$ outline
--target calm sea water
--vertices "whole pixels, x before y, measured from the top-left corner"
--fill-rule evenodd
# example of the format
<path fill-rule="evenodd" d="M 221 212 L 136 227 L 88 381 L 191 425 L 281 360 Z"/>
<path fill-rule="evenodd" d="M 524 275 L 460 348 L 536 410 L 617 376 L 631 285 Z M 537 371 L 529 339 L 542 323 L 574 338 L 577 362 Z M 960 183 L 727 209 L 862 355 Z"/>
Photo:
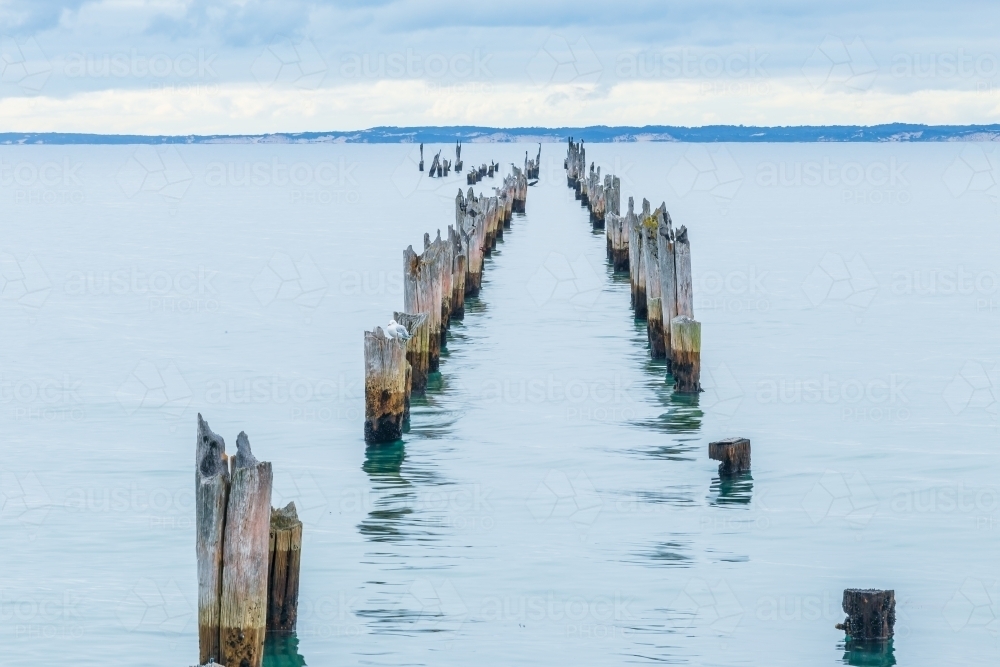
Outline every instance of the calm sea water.
<path fill-rule="evenodd" d="M 894 588 L 898 599 L 894 658 L 900 664 L 995 664 L 1000 656 L 996 555 L 1000 541 L 997 328 L 1000 318 L 996 151 L 987 144 L 769 145 L 612 144 L 587 146 L 588 157 L 622 177 L 622 195 L 666 202 L 675 223 L 690 228 L 697 317 L 703 324 L 703 392 L 696 399 L 673 396 L 663 365 L 648 359 L 644 324 L 632 319 L 627 278 L 610 273 L 604 243 L 565 184 L 562 145 L 544 145 L 542 178 L 486 266 L 483 291 L 452 330 L 440 374 L 425 399 L 415 399 L 411 428 L 401 444 L 365 450 L 362 331 L 384 323 L 402 304 L 402 250 L 453 221 L 453 197 L 465 178 L 420 179 L 411 145 L 105 147 L 4 146 L 2 160 L 0 411 L 4 444 L 0 470 L 0 634 L 7 665 L 191 665 L 197 658 L 193 485 L 195 415 L 200 411 L 233 450 L 240 429 L 275 470 L 274 505 L 295 500 L 305 524 L 298 640 L 270 646 L 269 665 L 383 665 L 552 664 L 835 665 L 871 659 L 844 651 L 840 597 L 846 587 Z M 753 440 L 752 476 L 720 481 L 707 442 L 735 434 Z M 466 145 L 465 162 L 522 162 L 526 145 Z"/>

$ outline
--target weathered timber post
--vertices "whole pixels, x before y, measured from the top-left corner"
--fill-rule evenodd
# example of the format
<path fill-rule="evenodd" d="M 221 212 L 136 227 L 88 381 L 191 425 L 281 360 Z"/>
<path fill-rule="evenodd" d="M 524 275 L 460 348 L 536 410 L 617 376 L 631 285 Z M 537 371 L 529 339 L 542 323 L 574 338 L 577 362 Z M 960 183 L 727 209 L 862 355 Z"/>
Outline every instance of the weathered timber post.
<path fill-rule="evenodd" d="M 272 479 L 272 471 L 270 462 L 259 462 L 252 454 L 247 436 L 242 431 L 237 438 L 237 453 L 232 462 L 230 495 L 227 508 L 223 552 L 223 582 L 221 600 L 221 621 L 220 625 L 221 663 L 228 666 L 261 667 L 267 619 L 268 559 Z"/>
<path fill-rule="evenodd" d="M 644 219 L 641 226 L 642 239 L 641 243 L 643 256 L 641 261 L 645 274 L 646 301 L 647 307 L 647 332 L 651 357 L 655 359 L 665 358 L 667 353 L 665 347 L 663 309 L 661 295 L 660 262 L 658 254 L 657 232 L 663 211 L 659 208 L 649 216 Z"/>
<path fill-rule="evenodd" d="M 365 422 L 364 431 L 366 444 L 375 444 L 391 442 L 401 439 L 405 410 L 406 346 L 396 339 L 388 338 L 379 326 L 373 331 L 364 333 L 365 360 Z"/>
<path fill-rule="evenodd" d="M 578 201 L 582 199 L 585 180 L 586 178 L 586 154 L 582 139 L 578 145 L 578 149 L 576 154 L 575 179 L 573 184 L 575 197 Z"/>
<path fill-rule="evenodd" d="M 230 474 L 224 439 L 212 431 L 199 413 L 197 419 L 198 429 L 196 443 L 196 544 L 198 579 L 198 608 L 199 664 L 221 661 L 220 633 L 223 562 L 224 529 L 230 486 Z"/>
<path fill-rule="evenodd" d="M 513 180 L 511 176 L 504 177 L 503 189 L 504 199 L 504 209 L 503 228 L 511 228 L 511 223 L 513 210 L 514 196 L 514 191 Z"/>
<path fill-rule="evenodd" d="M 466 256 L 465 296 L 478 296 L 481 287 L 485 234 L 485 221 L 480 206 L 474 195 L 472 188 L 470 188 L 465 203 L 465 208 L 461 231 L 463 243 L 463 252 Z"/>
<path fill-rule="evenodd" d="M 616 176 L 612 176 L 612 185 L 610 197 L 607 206 L 608 206 L 607 210 L 616 215 L 620 215 L 620 179 Z"/>
<path fill-rule="evenodd" d="M 446 333 L 450 326 L 451 315 L 453 308 L 452 304 L 453 286 L 453 271 L 454 253 L 453 244 L 448 240 L 443 240 L 439 229 L 435 242 L 438 248 L 438 257 L 442 296 L 441 301 L 441 330 L 442 344 L 446 339 Z"/>
<path fill-rule="evenodd" d="M 488 257 L 492 256 L 492 251 L 495 247 L 495 230 L 493 216 L 495 209 L 495 204 L 493 198 L 484 198 L 484 210 L 483 214 L 484 228 L 484 235 L 483 251 L 484 257 Z"/>
<path fill-rule="evenodd" d="M 628 233 L 626 229 L 626 218 L 614 213 L 607 213 L 606 218 L 606 229 L 608 258 L 611 263 L 615 272 L 625 271 L 629 270 L 629 252 Z"/>
<path fill-rule="evenodd" d="M 432 244 L 428 233 L 424 233 L 424 247 L 425 255 L 436 258 L 433 269 L 437 274 L 436 280 L 440 281 L 441 297 L 440 342 L 442 347 L 446 345 L 446 335 L 450 318 L 451 308 L 451 247 L 443 241 L 438 229 L 436 239 Z M 429 256 L 427 252 L 432 248 L 433 252 Z"/>
<path fill-rule="evenodd" d="M 410 245 L 404 252 L 404 311 L 411 313 L 427 313 L 429 321 L 428 366 L 429 372 L 437 371 L 441 346 L 441 304 L 442 300 L 440 268 L 437 264 L 437 255 L 436 248 L 431 247 L 421 255 L 417 255 Z"/>
<path fill-rule="evenodd" d="M 592 215 L 592 225 L 594 229 L 601 229 L 605 227 L 605 223 L 608 210 L 607 206 L 608 202 L 608 195 L 611 188 L 612 178 L 611 174 L 606 174 L 604 178 L 603 184 L 598 184 L 596 188 L 596 201 L 594 201 L 591 211 Z M 598 175 L 600 170 L 598 168 Z"/>
<path fill-rule="evenodd" d="M 290 502 L 285 508 L 271 510 L 269 541 L 267 632 L 279 635 L 292 635 L 296 629 L 302 537 L 302 524 L 298 518 L 294 502 Z"/>
<path fill-rule="evenodd" d="M 423 153 L 424 145 L 422 142 L 420 145 L 420 159 L 418 169 L 420 172 L 424 172 L 424 160 Z"/>
<path fill-rule="evenodd" d="M 701 324 L 688 316 L 677 316 L 670 323 L 671 333 L 671 372 L 675 380 L 674 392 L 683 393 L 697 393 L 701 391 L 700 382 L 700 366 Z"/>
<path fill-rule="evenodd" d="M 629 247 L 630 275 L 632 287 L 632 303 L 635 318 L 642 320 L 647 318 L 646 288 L 645 281 L 646 272 L 643 263 L 644 258 L 643 245 L 642 222 L 649 214 L 648 203 L 644 199 L 644 211 L 641 217 L 634 213 L 630 197 L 630 207 L 628 215 L 629 233 Z"/>
<path fill-rule="evenodd" d="M 464 298 L 465 288 L 466 258 L 462 251 L 461 237 L 455 227 L 448 225 L 448 243 L 452 246 L 451 251 L 452 260 L 451 271 L 452 294 L 450 303 L 452 308 L 450 319 L 464 319 Z M 458 222 L 459 229 L 461 224 L 461 218 Z"/>
<path fill-rule="evenodd" d="M 436 177 L 441 176 L 440 151 L 438 151 L 433 158 L 429 173 L 429 177 Z"/>
<path fill-rule="evenodd" d="M 894 633 L 895 611 L 894 590 L 860 589 L 844 589 L 842 607 L 847 616 L 844 623 L 836 625 L 837 629 L 843 629 L 850 639 L 863 642 L 886 641 L 892 638 Z"/>
<path fill-rule="evenodd" d="M 748 438 L 733 437 L 710 443 L 708 451 L 710 459 L 720 461 L 719 470 L 720 476 L 727 475 L 733 475 L 749 471 L 751 466 L 751 444 Z"/>
<path fill-rule="evenodd" d="M 677 306 L 677 314 L 693 318 L 693 292 L 691 266 L 691 252 L 686 227 L 682 226 L 677 230 L 674 241 Z"/>
<path fill-rule="evenodd" d="M 671 218 L 665 211 L 663 217 L 659 219 L 656 237 L 660 266 L 661 294 L 664 326 L 664 345 L 669 361 L 672 347 L 671 338 L 671 328 L 669 324 L 678 315 L 676 303 L 676 278 L 674 236 Z"/>
<path fill-rule="evenodd" d="M 512 210 L 518 213 L 525 213 L 526 209 L 527 180 L 522 170 L 515 166 L 512 169 L 515 182 L 515 192 Z"/>
<path fill-rule="evenodd" d="M 461 157 L 461 142 L 457 140 L 456 145 L 456 156 L 455 169 L 456 173 L 461 173 L 463 169 L 463 163 Z"/>
<path fill-rule="evenodd" d="M 429 364 L 429 320 L 426 313 L 418 313 L 414 314 L 395 311 L 394 318 L 397 322 L 405 327 L 410 335 L 410 339 L 406 343 L 406 359 L 411 369 L 411 392 L 422 392 L 426 389 Z"/>

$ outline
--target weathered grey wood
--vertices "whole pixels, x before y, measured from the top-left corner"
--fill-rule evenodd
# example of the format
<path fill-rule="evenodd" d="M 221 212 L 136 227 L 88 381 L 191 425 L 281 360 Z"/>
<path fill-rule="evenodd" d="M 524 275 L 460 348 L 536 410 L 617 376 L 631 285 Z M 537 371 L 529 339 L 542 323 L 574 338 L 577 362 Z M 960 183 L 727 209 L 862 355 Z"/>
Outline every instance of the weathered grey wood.
<path fill-rule="evenodd" d="M 660 277 L 661 287 L 660 292 L 662 301 L 663 319 L 664 323 L 672 322 L 677 315 L 676 308 L 676 282 L 674 236 L 670 214 L 665 212 L 663 217 L 659 220 L 656 238 L 658 246 L 658 255 L 660 263 Z M 667 323 L 664 327 L 664 346 L 669 360 L 671 348 L 671 328 Z"/>
<path fill-rule="evenodd" d="M 198 580 L 198 622 L 200 663 L 221 660 L 220 634 L 224 529 L 230 482 L 229 466 L 224 439 L 213 432 L 199 413 L 197 417 L 196 460 L 196 545 Z"/>
<path fill-rule="evenodd" d="M 463 216 L 460 231 L 463 247 L 463 253 L 466 257 L 465 296 L 477 296 L 481 287 L 484 251 L 486 223 L 483 212 L 483 204 L 475 196 L 473 190 L 469 188 L 468 195 L 456 201 L 456 205 L 461 206 Z"/>
<path fill-rule="evenodd" d="M 645 272 L 645 280 L 647 311 L 647 332 L 651 357 L 655 359 L 660 359 L 666 357 L 664 330 L 663 309 L 661 295 L 660 263 L 658 255 L 658 236 L 659 221 L 662 217 L 665 208 L 657 208 L 654 212 L 644 219 L 641 226 L 642 242 L 642 266 Z"/>
<path fill-rule="evenodd" d="M 455 169 L 456 173 L 461 173 L 463 169 L 463 162 L 461 158 L 461 151 L 462 147 L 460 141 L 456 141 L 456 154 Z"/>
<path fill-rule="evenodd" d="M 406 343 L 406 359 L 411 368 L 410 391 L 420 393 L 426 389 L 429 370 L 429 320 L 426 313 L 418 313 L 414 314 L 396 311 L 393 318 L 405 327 L 410 335 L 410 339 Z"/>
<path fill-rule="evenodd" d="M 420 172 L 424 172 L 424 157 L 423 155 L 424 145 L 422 142 L 420 145 L 420 159 L 418 169 Z"/>
<path fill-rule="evenodd" d="M 894 590 L 860 589 L 845 589 L 843 596 L 842 607 L 847 616 L 844 623 L 836 626 L 846 632 L 850 639 L 860 641 L 884 641 L 894 637 L 895 605 Z"/>
<path fill-rule="evenodd" d="M 630 276 L 632 288 L 632 305 L 636 319 L 643 320 L 647 318 L 647 311 L 645 277 L 646 273 L 643 264 L 643 235 L 641 231 L 642 221 L 648 214 L 648 203 L 644 199 L 645 209 L 641 217 L 634 212 L 632 198 L 630 198 L 627 219 L 629 230 L 629 254 Z"/>
<path fill-rule="evenodd" d="M 606 239 L 608 259 L 611 263 L 615 272 L 623 272 L 629 270 L 629 236 L 626 226 L 626 218 L 610 211 L 605 218 Z"/>
<path fill-rule="evenodd" d="M 514 198 L 512 208 L 513 212 L 521 213 L 525 213 L 526 209 L 527 179 L 520 168 L 515 166 L 511 168 L 516 182 Z"/>
<path fill-rule="evenodd" d="M 671 322 L 671 373 L 675 380 L 674 392 L 683 393 L 697 393 L 701 391 L 700 382 L 700 362 L 701 328 L 700 323 L 686 316 L 677 316 Z"/>
<path fill-rule="evenodd" d="M 404 252 L 404 311 L 411 313 L 427 313 L 429 319 L 428 368 L 429 372 L 438 371 L 441 345 L 441 305 L 442 301 L 441 280 L 441 267 L 438 262 L 438 248 L 429 247 L 422 255 L 418 255 L 410 245 Z"/>
<path fill-rule="evenodd" d="M 457 230 L 461 228 L 462 219 L 458 219 L 456 226 L 448 226 L 448 242 L 452 246 L 451 251 L 452 263 L 451 267 L 452 273 L 451 281 L 452 287 L 450 319 L 464 319 L 464 305 L 466 262 L 462 249 L 462 242 L 460 234 Z"/>
<path fill-rule="evenodd" d="M 436 256 L 437 269 L 439 277 L 441 294 L 441 303 L 440 330 L 441 344 L 444 345 L 447 337 L 447 331 L 449 327 L 452 308 L 451 302 L 452 298 L 453 260 L 453 246 L 443 239 L 438 229 L 434 244 L 437 249 Z"/>
<path fill-rule="evenodd" d="M 233 461 L 232 480 L 225 525 L 222 593 L 221 598 L 221 664 L 245 667 L 261 667 L 266 629 L 267 603 L 268 558 L 272 478 L 271 463 L 257 461 L 252 454 L 247 436 L 242 431 L 237 438 L 237 454 Z"/>
<path fill-rule="evenodd" d="M 708 453 L 710 459 L 720 461 L 719 470 L 720 475 L 731 475 L 751 470 L 751 444 L 748 438 L 733 437 L 709 443 Z"/>
<path fill-rule="evenodd" d="M 399 340 L 387 338 L 380 326 L 371 331 L 366 331 L 364 335 L 365 359 L 365 422 L 364 429 L 365 439 L 368 444 L 377 444 L 396 441 L 401 438 L 405 412 L 406 366 L 406 346 Z"/>
<path fill-rule="evenodd" d="M 677 314 L 693 318 L 693 291 L 691 267 L 691 251 L 686 227 L 682 226 L 677 230 L 674 243 L 677 304 L 676 309 Z"/>
<path fill-rule="evenodd" d="M 296 629 L 303 525 L 299 520 L 294 502 L 290 502 L 286 507 L 279 509 L 272 508 L 270 519 L 269 548 L 267 632 L 279 635 L 293 635 Z"/>

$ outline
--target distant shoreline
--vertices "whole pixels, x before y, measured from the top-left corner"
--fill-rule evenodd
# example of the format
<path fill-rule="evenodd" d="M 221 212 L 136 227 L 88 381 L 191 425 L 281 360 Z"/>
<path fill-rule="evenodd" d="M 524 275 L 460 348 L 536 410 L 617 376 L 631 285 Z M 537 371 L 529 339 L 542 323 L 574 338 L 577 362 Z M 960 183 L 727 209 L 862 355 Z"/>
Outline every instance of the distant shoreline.
<path fill-rule="evenodd" d="M 565 142 L 569 136 L 592 143 L 657 142 L 713 143 L 718 142 L 753 143 L 887 142 L 1000 141 L 1000 124 L 980 125 L 931 125 L 895 123 L 871 126 L 799 126 L 769 127 L 726 125 L 695 127 L 667 126 L 603 126 L 548 128 L 539 127 L 501 128 L 473 126 L 377 127 L 364 130 L 348 131 L 225 135 L 119 135 L 113 134 L 8 132 L 0 134 L 0 145 L 37 145 L 201 144 L 419 143 L 539 143 Z"/>

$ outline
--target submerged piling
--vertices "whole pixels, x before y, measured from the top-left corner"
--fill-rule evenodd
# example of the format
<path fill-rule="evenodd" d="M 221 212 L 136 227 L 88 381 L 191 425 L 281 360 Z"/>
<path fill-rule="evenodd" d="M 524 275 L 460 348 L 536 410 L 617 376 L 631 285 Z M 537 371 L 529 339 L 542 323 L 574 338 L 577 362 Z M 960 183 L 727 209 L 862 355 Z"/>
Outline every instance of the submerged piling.
<path fill-rule="evenodd" d="M 410 313 L 395 311 L 394 318 L 397 322 L 405 327 L 411 338 L 406 343 L 406 360 L 410 367 L 410 384 L 411 392 L 423 392 L 427 385 L 427 379 L 429 371 L 429 320 L 426 313 Z"/>
<path fill-rule="evenodd" d="M 720 461 L 719 470 L 720 475 L 731 475 L 749 471 L 751 466 L 751 447 L 750 440 L 746 438 L 733 437 L 709 443 L 709 459 Z"/>
<path fill-rule="evenodd" d="M 406 366 L 405 345 L 396 339 L 388 338 L 379 326 L 372 331 L 365 331 L 364 336 L 365 362 L 365 419 L 364 432 L 366 444 L 375 444 L 392 442 L 401 438 L 405 411 Z"/>
<path fill-rule="evenodd" d="M 439 256 L 438 247 L 429 247 L 422 255 L 418 255 L 409 245 L 404 252 L 404 311 L 411 313 L 427 313 L 429 321 L 428 363 L 428 372 L 438 371 L 441 345 L 441 305 L 442 301 L 441 268 L 438 262 Z"/>
<path fill-rule="evenodd" d="M 196 543 L 198 582 L 198 610 L 199 664 L 221 661 L 220 635 L 224 529 L 230 486 L 229 460 L 225 452 L 225 443 L 223 438 L 212 431 L 199 413 L 197 417 L 196 460 Z"/>
<path fill-rule="evenodd" d="M 294 502 L 290 502 L 286 507 L 279 509 L 272 508 L 270 517 L 268 583 L 267 633 L 278 635 L 292 635 L 296 629 L 302 537 L 302 524 L 299 520 Z"/>
<path fill-rule="evenodd" d="M 662 314 L 664 325 L 664 347 L 667 355 L 668 363 L 671 358 L 671 328 L 670 324 L 677 315 L 676 269 L 674 235 L 672 224 L 669 213 L 665 212 L 663 216 L 659 219 L 656 237 L 660 267 L 660 294 L 662 301 Z"/>
<path fill-rule="evenodd" d="M 644 320 L 647 316 L 647 311 L 645 277 L 646 272 L 643 263 L 644 256 L 643 249 L 643 235 L 641 229 L 642 221 L 648 214 L 648 201 L 644 200 L 644 209 L 642 218 L 634 212 L 633 200 L 630 196 L 626 223 L 628 227 L 629 235 L 628 245 L 629 251 L 630 280 L 632 289 L 632 305 L 635 319 Z"/>
<path fill-rule="evenodd" d="M 701 324 L 688 316 L 677 316 L 670 322 L 671 336 L 671 372 L 675 380 L 675 392 L 682 393 L 697 393 L 701 391 L 700 382 L 700 366 Z"/>
<path fill-rule="evenodd" d="M 643 220 L 640 228 L 642 253 L 641 263 L 645 273 L 645 280 L 647 315 L 647 334 L 652 358 L 659 359 L 666 357 L 664 329 L 664 312 L 661 295 L 660 261 L 659 257 L 658 230 L 665 208 L 664 204 Z"/>
<path fill-rule="evenodd" d="M 895 611 L 894 590 L 860 589 L 844 589 L 842 607 L 847 616 L 843 624 L 838 624 L 836 628 L 844 630 L 850 639 L 863 642 L 886 641 L 892 638 L 894 633 Z"/>
<path fill-rule="evenodd" d="M 272 477 L 271 463 L 259 462 L 252 454 L 247 436 L 242 431 L 237 438 L 237 453 L 232 462 L 230 497 L 227 508 L 223 552 L 223 576 L 220 623 L 221 664 L 244 667 L 261 667 L 266 630 L 268 566 Z"/>

